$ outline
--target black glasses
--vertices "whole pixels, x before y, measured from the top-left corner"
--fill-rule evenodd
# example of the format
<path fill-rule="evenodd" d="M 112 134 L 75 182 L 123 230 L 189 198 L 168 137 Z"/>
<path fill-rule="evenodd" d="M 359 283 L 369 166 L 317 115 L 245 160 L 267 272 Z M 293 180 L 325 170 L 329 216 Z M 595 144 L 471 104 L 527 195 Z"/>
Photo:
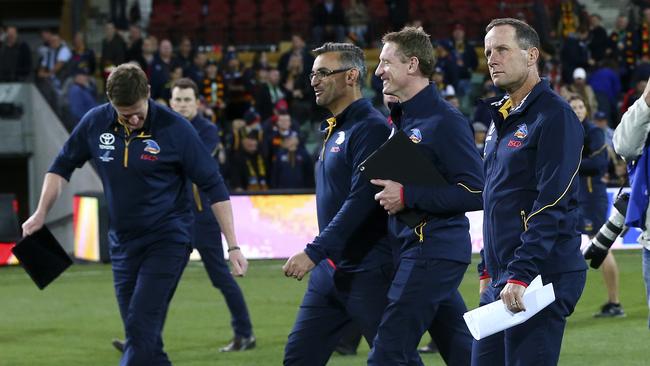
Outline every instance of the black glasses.
<path fill-rule="evenodd" d="M 313 81 L 315 79 L 321 80 L 322 79 L 338 73 L 344 72 L 352 69 L 352 67 L 347 67 L 349 68 L 344 68 L 332 70 L 325 70 L 327 69 L 322 70 L 312 71 L 309 75 L 309 79 Z"/>

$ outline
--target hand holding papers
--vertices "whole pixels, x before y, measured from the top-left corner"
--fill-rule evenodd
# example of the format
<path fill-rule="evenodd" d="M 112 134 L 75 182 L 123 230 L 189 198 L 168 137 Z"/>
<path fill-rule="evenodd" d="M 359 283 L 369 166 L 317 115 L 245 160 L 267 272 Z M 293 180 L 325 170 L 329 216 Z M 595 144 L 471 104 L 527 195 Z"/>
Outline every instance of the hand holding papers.
<path fill-rule="evenodd" d="M 555 300 L 555 296 L 552 283 L 543 286 L 541 276 L 537 276 L 530 284 L 524 294 L 523 299 L 526 310 L 515 314 L 509 312 L 501 299 L 465 313 L 463 317 L 471 333 L 476 341 L 524 322 L 536 314 Z"/>

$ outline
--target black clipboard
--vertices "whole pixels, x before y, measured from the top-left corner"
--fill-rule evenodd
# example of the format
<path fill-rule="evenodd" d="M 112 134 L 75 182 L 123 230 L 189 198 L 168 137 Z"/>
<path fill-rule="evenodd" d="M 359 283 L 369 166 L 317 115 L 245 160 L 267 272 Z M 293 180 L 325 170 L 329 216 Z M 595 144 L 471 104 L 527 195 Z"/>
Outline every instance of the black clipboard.
<path fill-rule="evenodd" d="M 410 184 L 424 186 L 448 186 L 447 182 L 435 166 L 416 144 L 411 141 L 404 131 L 400 130 L 363 161 L 359 166 L 362 175 L 367 179 L 386 179 L 405 184 Z M 399 220 L 412 228 L 416 227 L 430 216 L 427 212 L 415 209 L 406 208 L 396 215 Z"/>
<path fill-rule="evenodd" d="M 19 261 L 22 266 L 41 291 L 62 273 L 73 263 L 71 259 L 58 242 L 46 226 L 44 226 L 34 233 L 25 237 L 16 244 L 12 249 L 13 253 Z"/>

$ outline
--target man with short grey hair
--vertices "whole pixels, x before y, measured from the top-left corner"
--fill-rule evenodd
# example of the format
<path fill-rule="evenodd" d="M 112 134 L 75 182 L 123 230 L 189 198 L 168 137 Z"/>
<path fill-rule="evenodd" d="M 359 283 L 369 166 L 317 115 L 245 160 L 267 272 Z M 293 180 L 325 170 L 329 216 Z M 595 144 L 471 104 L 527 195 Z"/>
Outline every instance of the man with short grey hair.
<path fill-rule="evenodd" d="M 333 116 L 322 124 L 324 139 L 315 170 L 316 182 L 317 217 L 320 231 L 317 237 L 301 251 L 289 258 L 283 268 L 285 275 L 299 280 L 312 270 L 307 289 L 285 349 L 284 365 L 317 366 L 326 364 L 347 325 L 355 322 L 370 345 L 386 303 L 386 296 L 393 269 L 391 250 L 387 235 L 387 216 L 373 199 L 374 188 L 361 174 L 358 166 L 388 138 L 389 130 L 384 117 L 362 96 L 361 87 L 366 70 L 363 51 L 352 44 L 327 43 L 314 51 L 316 57 L 310 76 L 317 104 L 328 109 Z"/>

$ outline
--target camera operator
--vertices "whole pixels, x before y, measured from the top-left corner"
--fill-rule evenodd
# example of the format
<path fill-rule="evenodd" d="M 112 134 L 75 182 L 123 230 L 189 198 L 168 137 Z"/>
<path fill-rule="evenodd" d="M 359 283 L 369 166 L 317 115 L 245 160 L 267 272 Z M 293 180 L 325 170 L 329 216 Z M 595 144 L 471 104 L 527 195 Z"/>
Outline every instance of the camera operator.
<path fill-rule="evenodd" d="M 648 146 L 648 135 L 650 131 L 650 83 L 648 83 L 642 95 L 627 111 L 622 117 L 621 121 L 614 133 L 613 142 L 615 151 L 625 159 L 628 164 L 630 174 L 631 190 L 625 223 L 628 227 L 637 227 L 644 230 L 638 240 L 643 246 L 642 253 L 642 265 L 649 307 L 650 305 L 650 216 L 648 213 L 649 205 L 648 185 L 650 181 L 649 177 L 650 171 L 650 146 Z"/>

